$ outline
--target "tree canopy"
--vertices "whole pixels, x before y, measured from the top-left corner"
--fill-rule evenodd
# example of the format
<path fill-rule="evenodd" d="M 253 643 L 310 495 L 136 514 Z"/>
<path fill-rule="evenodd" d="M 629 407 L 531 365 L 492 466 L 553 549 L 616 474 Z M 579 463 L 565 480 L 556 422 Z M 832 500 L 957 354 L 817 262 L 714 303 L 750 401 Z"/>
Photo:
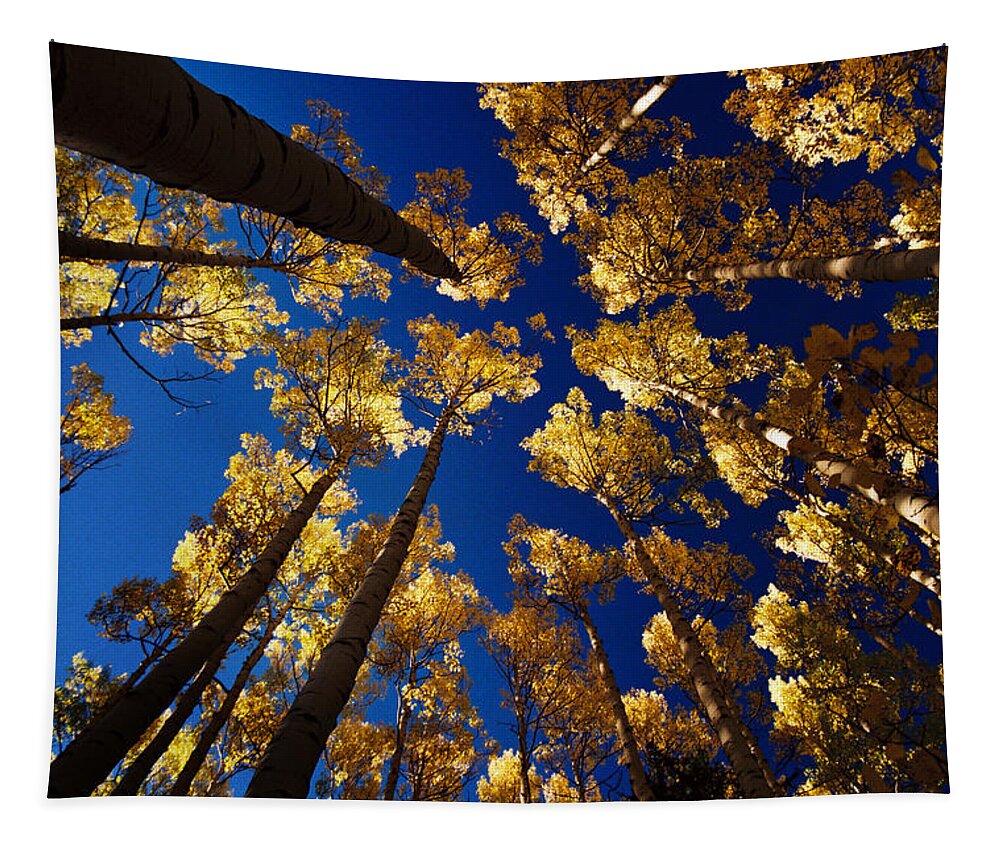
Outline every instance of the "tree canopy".
<path fill-rule="evenodd" d="M 279 73 L 54 44 L 53 52 L 62 373 L 60 627 L 49 794 L 226 796 L 546 803 L 948 791 L 943 688 L 938 452 L 937 305 L 946 49 L 705 75 L 542 83 L 417 84 Z M 279 82 L 309 89 L 303 98 L 276 97 Z"/>

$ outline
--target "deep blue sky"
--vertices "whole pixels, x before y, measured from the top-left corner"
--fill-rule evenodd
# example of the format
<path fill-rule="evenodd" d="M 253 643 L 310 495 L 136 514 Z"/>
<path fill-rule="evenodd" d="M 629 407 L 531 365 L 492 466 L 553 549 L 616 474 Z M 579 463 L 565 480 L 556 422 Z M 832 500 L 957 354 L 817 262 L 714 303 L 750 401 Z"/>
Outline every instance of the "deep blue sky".
<path fill-rule="evenodd" d="M 507 608 L 506 558 L 499 546 L 513 513 L 585 538 L 595 545 L 620 544 L 619 534 L 604 509 L 582 495 L 550 485 L 525 469 L 529 457 L 517 444 L 546 421 L 548 409 L 574 385 L 582 386 L 598 411 L 619 405 L 600 383 L 575 372 L 561 328 L 568 323 L 591 329 L 600 315 L 591 298 L 572 285 L 580 270 L 574 252 L 552 237 L 516 182 L 513 168 L 497 154 L 496 139 L 507 131 L 481 108 L 474 84 L 401 82 L 286 72 L 181 60 L 187 71 L 282 131 L 308 121 L 305 100 L 319 97 L 348 112 L 347 128 L 362 147 L 365 160 L 389 175 L 390 204 L 398 209 L 411 198 L 414 172 L 462 166 L 473 187 L 468 219 L 474 223 L 512 210 L 545 237 L 543 265 L 525 268 L 527 285 L 513 292 L 507 304 L 457 304 L 414 281 L 395 285 L 390 302 L 345 301 L 346 315 L 385 316 L 389 343 L 407 349 L 406 320 L 426 313 L 457 321 L 464 331 L 502 320 L 525 330 L 525 317 L 543 311 L 558 345 L 542 345 L 541 392 L 521 405 L 496 404 L 502 421 L 484 446 L 450 437 L 429 500 L 440 507 L 444 536 L 456 545 L 455 567 L 468 572 L 499 609 Z M 137 659 L 133 653 L 99 641 L 84 616 L 97 596 L 128 575 L 168 576 L 173 549 L 193 514 L 206 515 L 225 485 L 223 471 L 243 432 L 260 432 L 281 443 L 268 409 L 269 394 L 252 390 L 253 362 L 239 362 L 235 374 L 183 389 L 193 399 L 212 401 L 204 408 L 182 412 L 120 355 L 113 343 L 95 331 L 95 341 L 63 352 L 64 386 L 70 365 L 84 360 L 106 377 L 106 389 L 116 396 L 116 410 L 132 418 L 135 434 L 112 468 L 88 474 L 61 500 L 57 677 L 60 681 L 73 653 L 83 649 L 92 662 L 110 662 L 116 673 L 128 671 Z M 705 297 L 694 302 L 701 330 L 717 336 L 742 327 L 754 342 L 800 346 L 810 326 L 823 321 L 845 332 L 851 324 L 877 319 L 892 305 L 894 286 L 870 285 L 863 299 L 836 301 L 801 284 L 774 281 L 751 284 L 754 301 L 740 313 L 726 313 Z M 721 74 L 683 76 L 651 114 L 676 114 L 690 121 L 697 136 L 688 153 L 722 153 L 744 134 L 721 109 L 726 95 L 738 81 Z M 616 603 L 595 612 L 622 688 L 652 686 L 653 670 L 644 664 L 640 633 L 656 605 L 622 584 Z M 750 533 L 769 528 L 774 511 L 785 506 L 772 499 L 759 511 L 749 511 L 720 487 L 733 518 L 716 531 L 686 525 L 677 532 L 692 542 L 725 541 L 759 565 L 753 589 L 761 591 L 771 576 L 771 562 Z M 359 514 L 394 512 L 421 459 L 417 450 L 376 470 L 357 473 L 351 481 L 363 499 Z M 467 662 L 475 685 L 474 694 L 491 735 L 510 747 L 506 713 L 499 709 L 492 664 L 473 642 L 467 642 Z M 165 375 L 191 364 L 181 350 L 164 360 L 136 346 L 133 351 L 153 370 Z M 279 278 L 265 278 L 285 307 L 291 300 Z M 382 258 L 387 268 L 399 269 L 394 260 Z M 310 320 L 298 311 L 292 324 Z"/>

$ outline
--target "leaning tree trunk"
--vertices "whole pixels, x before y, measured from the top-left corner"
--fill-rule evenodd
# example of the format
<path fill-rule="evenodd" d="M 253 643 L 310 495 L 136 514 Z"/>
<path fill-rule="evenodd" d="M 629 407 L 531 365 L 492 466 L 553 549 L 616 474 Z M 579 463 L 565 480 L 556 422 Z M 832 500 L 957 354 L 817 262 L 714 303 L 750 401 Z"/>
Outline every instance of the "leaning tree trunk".
<path fill-rule="evenodd" d="M 720 281 L 780 278 L 795 280 L 885 282 L 893 282 L 917 279 L 935 278 L 939 277 L 939 246 L 888 252 L 873 250 L 838 257 L 801 257 L 727 266 L 716 266 L 676 273 L 675 278 L 695 282 L 716 280 Z"/>
<path fill-rule="evenodd" d="M 233 634 L 229 641 L 215 651 L 182 695 L 172 713 L 149 743 L 129 766 L 112 792 L 113 796 L 138 795 L 140 789 L 156 762 L 166 751 L 170 744 L 183 727 L 200 700 L 205 690 L 216 674 L 228 650 L 229 644 L 237 636 Z"/>
<path fill-rule="evenodd" d="M 718 738 L 744 796 L 749 798 L 772 797 L 780 795 L 780 791 L 772 786 L 755 753 L 756 743 L 750 744 L 752 735 L 733 712 L 721 680 L 691 625 L 682 613 L 679 604 L 661 577 L 642 541 L 629 520 L 613 504 L 605 503 L 625 538 L 633 545 L 636 558 L 645 578 L 654 592 L 671 626 L 697 698 Z"/>
<path fill-rule="evenodd" d="M 584 601 L 577 609 L 578 615 L 586 630 L 597 665 L 599 673 L 605 688 L 615 722 L 617 737 L 627 757 L 628 772 L 633 792 L 640 801 L 652 801 L 656 799 L 643 765 L 634 732 L 628 718 L 623 700 L 603 642 L 590 615 L 588 607 Z"/>
<path fill-rule="evenodd" d="M 925 587 L 940 599 L 941 596 L 940 577 L 918 567 L 902 569 L 897 554 L 892 552 L 872 536 L 824 508 L 818 501 L 810 501 L 808 504 L 819 516 L 839 529 L 849 536 L 858 540 L 883 562 L 911 580 Z M 790 488 L 782 488 L 788 497 L 796 502 L 801 501 L 800 495 Z"/>
<path fill-rule="evenodd" d="M 336 478 L 334 470 L 327 470 L 315 482 L 252 566 L 176 647 L 106 713 L 77 736 L 50 765 L 48 797 L 57 798 L 90 795 L 140 738 L 142 734 L 175 699 L 185 684 L 250 616 L 296 540 Z"/>
<path fill-rule="evenodd" d="M 59 257 L 68 260 L 117 262 L 122 261 L 232 268 L 257 268 L 280 270 L 285 266 L 275 261 L 243 255 L 212 252 L 161 245 L 116 242 L 97 238 L 79 236 L 60 230 L 58 237 Z"/>
<path fill-rule="evenodd" d="M 638 122 L 649 108 L 665 93 L 672 87 L 678 76 L 667 76 L 663 77 L 636 101 L 625 116 L 618 123 L 615 130 L 608 136 L 581 167 L 581 172 L 585 173 L 592 169 L 605 159 L 625 134 L 629 132 Z"/>
<path fill-rule="evenodd" d="M 296 698 L 270 743 L 250 782 L 246 795 L 250 797 L 304 798 L 308 796 L 311 777 L 329 736 L 336 726 L 339 715 L 349 699 L 372 636 L 389 595 L 403 565 L 438 466 L 444 439 L 455 409 L 448 407 L 441 415 L 428 444 L 423 461 L 392 525 L 386 542 L 367 571 L 358 590 L 352 598 L 331 640 L 323 650 L 302 690 Z"/>
<path fill-rule="evenodd" d="M 202 317 L 167 314 L 147 311 L 137 311 L 128 313 L 103 314 L 79 317 L 61 318 L 60 323 L 60 331 L 64 331 L 102 327 L 112 327 L 123 323 L 132 322 L 181 322 L 187 319 L 198 319 Z"/>
<path fill-rule="evenodd" d="M 200 84 L 170 58 L 52 43 L 50 47 L 55 142 L 150 177 L 162 185 L 196 191 L 221 201 L 238 203 L 279 215 L 324 237 L 372 247 L 376 251 L 400 257 L 431 277 L 458 279 L 458 268 L 422 231 L 402 220 L 394 211 L 371 196 L 333 164 L 261 121 L 227 98 Z"/>
<path fill-rule="evenodd" d="M 891 507 L 905 520 L 936 539 L 940 539 L 938 502 L 909 488 L 898 486 L 888 477 L 873 471 L 864 471 L 852 463 L 824 450 L 821 445 L 796 436 L 787 430 L 748 413 L 741 412 L 731 407 L 715 403 L 688 391 L 663 384 L 649 384 L 676 400 L 680 400 L 712 417 L 726 422 L 775 446 L 791 457 L 802 461 L 836 483 L 841 489 L 855 492 L 877 504 Z"/>
<path fill-rule="evenodd" d="M 868 548 L 871 553 L 889 567 L 905 578 L 914 603 L 921 588 L 927 588 L 940 600 L 940 578 L 920 568 L 911 568 L 903 564 L 897 554 L 892 553 L 888 548 L 851 523 L 826 510 L 819 500 L 811 500 L 806 504 L 821 517 Z M 940 623 L 924 617 L 908 604 L 900 607 L 912 618 L 922 626 L 940 636 L 942 635 Z M 794 502 L 800 502 L 803 498 L 788 485 L 781 485 L 781 490 Z"/>
<path fill-rule="evenodd" d="M 222 704 L 212 715 L 207 725 L 201 732 L 196 744 L 177 777 L 170 791 L 170 796 L 183 796 L 188 794 L 191 785 L 222 728 L 229 719 L 253 670 L 263 656 L 276 629 L 291 608 L 292 602 L 288 601 L 278 614 L 270 618 L 264 631 L 250 655 L 245 659 Z"/>

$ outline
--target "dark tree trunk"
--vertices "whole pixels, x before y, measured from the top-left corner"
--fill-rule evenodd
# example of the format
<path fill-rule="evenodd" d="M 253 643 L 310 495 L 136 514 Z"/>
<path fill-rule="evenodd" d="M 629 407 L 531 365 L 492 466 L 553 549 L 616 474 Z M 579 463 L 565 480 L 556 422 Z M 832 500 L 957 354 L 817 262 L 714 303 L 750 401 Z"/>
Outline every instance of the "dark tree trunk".
<path fill-rule="evenodd" d="M 185 724 L 221 665 L 228 649 L 228 644 L 218 648 L 182 695 L 170 716 L 164 723 L 156 735 L 130 765 L 113 791 L 112 796 L 137 795 L 152 768 Z"/>
<path fill-rule="evenodd" d="M 634 732 L 628 719 L 621 693 L 602 639 L 599 634 L 585 602 L 578 607 L 579 616 L 584 626 L 591 644 L 592 651 L 597 661 L 598 670 L 605 688 L 615 722 L 617 737 L 627 758 L 628 772 L 633 792 L 640 801 L 651 801 L 656 799 L 643 765 Z"/>
<path fill-rule="evenodd" d="M 246 793 L 248 797 L 304 798 L 308 796 L 313 771 L 351 693 L 371 639 L 389 595 L 403 565 L 438 466 L 444 439 L 453 411 L 449 407 L 441 416 L 428 444 L 423 461 L 392 525 L 386 543 L 367 571 L 360 587 L 351 600 L 331 640 L 323 650 L 306 683 L 286 715 L 257 768 Z"/>
<path fill-rule="evenodd" d="M 282 269 L 282 264 L 266 259 L 242 255 L 235 255 L 158 245 L 127 243 L 74 235 L 60 230 L 58 238 L 59 254 L 62 259 L 74 260 L 154 262 L 164 264 L 238 268 Z"/>
<path fill-rule="evenodd" d="M 229 719 L 253 669 L 262 658 L 278 624 L 282 622 L 290 607 L 290 602 L 278 615 L 270 619 L 264 632 L 253 651 L 243 663 L 221 706 L 212 715 L 208 723 L 201 733 L 195 746 L 177 777 L 170 791 L 170 796 L 183 796 L 187 794 L 196 775 L 222 728 Z"/>
<path fill-rule="evenodd" d="M 764 771 L 758 758 L 759 750 L 741 719 L 732 712 L 732 705 L 721 679 L 690 623 L 684 616 L 676 599 L 662 579 L 642 541 L 629 520 L 612 505 L 607 505 L 625 538 L 634 546 L 636 558 L 646 580 L 654 592 L 671 626 L 696 696 L 735 774 L 743 796 L 749 798 L 772 797 L 779 796 L 782 792 L 773 786 L 768 771 Z"/>
<path fill-rule="evenodd" d="M 176 698 L 185 684 L 250 616 L 297 539 L 335 479 L 334 473 L 329 470 L 319 477 L 251 568 L 236 584 L 223 595 L 215 606 L 173 650 L 107 712 L 80 734 L 50 765 L 48 797 L 57 798 L 90 795 L 134 745 L 149 726 Z"/>
<path fill-rule="evenodd" d="M 200 84 L 170 58 L 52 43 L 50 47 L 55 143 L 85 153 L 147 176 L 165 186 L 192 190 L 225 202 L 235 202 L 279 215 L 324 237 L 372 247 L 376 251 L 403 258 L 431 277 L 458 279 L 458 269 L 422 231 L 404 221 L 395 212 L 366 193 L 338 167 L 246 112 L 238 104 Z"/>

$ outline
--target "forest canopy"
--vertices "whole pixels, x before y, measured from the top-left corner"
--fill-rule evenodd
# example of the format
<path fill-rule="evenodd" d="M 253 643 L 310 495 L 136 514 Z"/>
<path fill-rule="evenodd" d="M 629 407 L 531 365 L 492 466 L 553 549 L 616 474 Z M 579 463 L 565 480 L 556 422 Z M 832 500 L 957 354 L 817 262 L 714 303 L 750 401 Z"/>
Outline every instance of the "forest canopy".
<path fill-rule="evenodd" d="M 63 371 L 59 631 L 49 796 L 171 795 L 537 802 L 653 801 L 948 790 L 943 691 L 937 417 L 937 307 L 946 48 L 727 73 L 576 82 L 440 84 L 319 77 L 52 44 Z"/>

